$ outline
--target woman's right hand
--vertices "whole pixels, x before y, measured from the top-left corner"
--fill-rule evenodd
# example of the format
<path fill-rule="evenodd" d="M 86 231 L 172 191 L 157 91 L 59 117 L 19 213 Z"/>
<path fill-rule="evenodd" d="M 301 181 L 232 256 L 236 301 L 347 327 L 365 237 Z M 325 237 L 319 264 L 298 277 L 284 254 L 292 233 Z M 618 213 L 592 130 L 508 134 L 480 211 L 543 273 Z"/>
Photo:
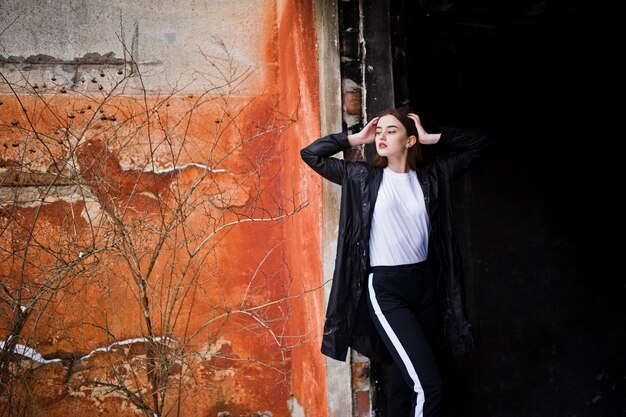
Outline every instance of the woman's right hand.
<path fill-rule="evenodd" d="M 379 118 L 375 117 L 368 122 L 360 132 L 348 135 L 348 140 L 351 146 L 355 146 L 363 144 L 373 143 L 375 140 L 377 123 Z"/>

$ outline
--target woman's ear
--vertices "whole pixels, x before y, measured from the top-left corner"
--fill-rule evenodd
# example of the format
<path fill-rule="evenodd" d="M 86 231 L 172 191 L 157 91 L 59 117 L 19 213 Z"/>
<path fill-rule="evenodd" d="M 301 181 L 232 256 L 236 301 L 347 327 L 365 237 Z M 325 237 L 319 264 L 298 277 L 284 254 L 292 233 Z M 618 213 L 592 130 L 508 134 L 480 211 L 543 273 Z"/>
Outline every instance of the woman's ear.
<path fill-rule="evenodd" d="M 410 135 L 412 136 L 409 136 L 407 144 L 407 148 L 409 148 L 415 145 L 417 141 L 417 137 L 414 135 Z"/>

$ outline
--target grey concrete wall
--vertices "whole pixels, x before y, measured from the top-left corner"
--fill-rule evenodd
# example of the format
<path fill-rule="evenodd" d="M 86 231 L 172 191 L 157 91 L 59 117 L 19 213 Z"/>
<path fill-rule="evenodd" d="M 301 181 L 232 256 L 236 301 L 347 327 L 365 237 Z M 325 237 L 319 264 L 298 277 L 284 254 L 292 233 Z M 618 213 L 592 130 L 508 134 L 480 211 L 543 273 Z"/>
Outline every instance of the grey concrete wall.
<path fill-rule="evenodd" d="M 18 81 L 19 75 L 7 69 L 28 71 L 30 82 L 48 88 L 95 89 L 104 84 L 104 90 L 119 78 L 118 72 L 132 70 L 124 62 L 133 59 L 138 65 L 144 86 L 149 92 L 168 93 L 175 89 L 184 92 L 199 92 L 226 77 L 237 79 L 235 94 L 258 93 L 258 88 L 273 70 L 273 65 L 266 61 L 269 49 L 263 44 L 274 35 L 268 32 L 267 19 L 275 19 L 276 6 L 267 0 L 150 1 L 96 0 L 56 1 L 33 0 L 1 0 L 0 5 L 0 67 L 5 75 Z M 142 89 L 136 76 L 127 93 Z"/>

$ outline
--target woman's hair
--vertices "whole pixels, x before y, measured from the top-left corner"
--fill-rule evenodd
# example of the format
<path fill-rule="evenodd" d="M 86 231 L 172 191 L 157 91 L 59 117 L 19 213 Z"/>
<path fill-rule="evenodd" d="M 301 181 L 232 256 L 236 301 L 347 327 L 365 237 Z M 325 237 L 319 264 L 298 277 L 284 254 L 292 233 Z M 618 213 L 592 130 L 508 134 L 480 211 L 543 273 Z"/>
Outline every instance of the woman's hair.
<path fill-rule="evenodd" d="M 377 117 L 383 117 L 381 116 L 391 115 L 398 119 L 405 128 L 408 137 L 414 135 L 417 139 L 419 137 L 414 121 L 410 118 L 409 118 L 406 112 L 393 108 L 384 111 L 378 114 Z M 416 171 L 421 167 L 422 161 L 422 154 L 419 140 L 417 140 L 415 144 L 408 149 L 408 154 L 407 161 L 409 168 Z M 374 159 L 371 164 L 376 167 L 382 168 L 387 167 L 388 163 L 387 157 L 381 156 L 376 152 Z"/>

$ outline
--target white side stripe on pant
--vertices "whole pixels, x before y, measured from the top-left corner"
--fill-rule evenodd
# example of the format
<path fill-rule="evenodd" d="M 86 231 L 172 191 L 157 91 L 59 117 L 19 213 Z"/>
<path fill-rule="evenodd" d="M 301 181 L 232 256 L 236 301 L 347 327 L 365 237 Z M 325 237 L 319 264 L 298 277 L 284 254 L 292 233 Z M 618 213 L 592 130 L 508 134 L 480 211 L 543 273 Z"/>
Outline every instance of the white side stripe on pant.
<path fill-rule="evenodd" d="M 418 376 L 412 363 L 404 348 L 382 312 L 376 298 L 372 282 L 373 282 L 373 273 L 370 273 L 368 279 L 368 285 L 371 303 L 378 318 L 383 328 L 399 355 L 410 376 L 414 383 L 413 389 L 417 394 L 417 399 L 415 413 L 415 417 L 423 417 L 423 406 L 425 399 L 424 392 Z"/>

